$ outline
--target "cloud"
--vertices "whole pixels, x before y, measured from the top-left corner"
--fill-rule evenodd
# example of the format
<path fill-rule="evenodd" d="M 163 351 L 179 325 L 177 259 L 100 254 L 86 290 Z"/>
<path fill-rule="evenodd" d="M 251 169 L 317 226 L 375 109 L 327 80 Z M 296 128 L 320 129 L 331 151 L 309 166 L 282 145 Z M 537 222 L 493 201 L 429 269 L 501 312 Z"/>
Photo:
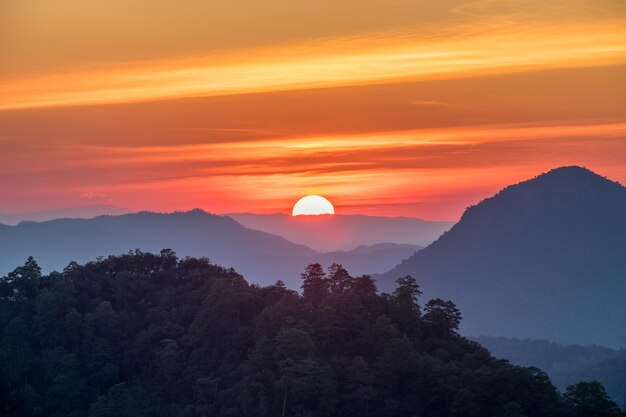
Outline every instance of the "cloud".
<path fill-rule="evenodd" d="M 382 132 L 299 138 L 284 138 L 261 141 L 190 145 L 146 146 L 96 146 L 84 145 L 77 147 L 63 159 L 55 158 L 41 164 L 42 168 L 20 173 L 21 165 L 7 166 L 14 178 L 22 182 L 75 187 L 119 187 L 129 185 L 143 185 L 194 178 L 212 178 L 216 181 L 228 182 L 235 178 L 252 184 L 259 179 L 273 180 L 278 185 L 283 177 L 310 177 L 318 181 L 328 178 L 340 177 L 347 182 L 352 177 L 371 175 L 397 175 L 402 172 L 435 171 L 449 171 L 534 163 L 572 163 L 585 160 L 593 163 L 614 161 L 626 152 L 626 123 L 591 125 L 503 126 Z M 97 191 L 81 192 L 81 198 L 102 198 L 108 195 Z M 32 159 L 38 159 L 40 155 L 31 148 L 28 155 Z M 41 162 L 50 155 L 45 147 L 41 151 Z"/>
<path fill-rule="evenodd" d="M 61 158 L 52 158 L 44 146 L 41 154 L 31 146 L 28 150 L 29 161 L 42 161 L 27 171 L 21 163 L 4 167 L 12 182 L 0 182 L 0 192 L 11 199 L 25 201 L 31 194 L 50 201 L 66 199 L 67 194 L 86 198 L 107 198 L 99 189 L 113 189 L 115 200 L 129 207 L 169 210 L 200 206 L 216 212 L 230 212 L 245 209 L 270 212 L 290 207 L 299 196 L 307 194 L 323 194 L 352 212 L 421 216 L 434 219 L 452 219 L 460 215 L 466 206 L 508 184 L 519 181 L 560 165 L 584 165 L 616 180 L 624 181 L 623 157 L 626 153 L 626 123 L 596 125 L 500 126 L 414 131 L 381 132 L 323 137 L 287 138 L 242 143 L 154 146 L 79 146 Z"/>
<path fill-rule="evenodd" d="M 97 5 L 78 0 L 43 0 L 36 2 L 6 2 L 0 5 L 0 16 L 6 17 L 0 42 L 0 84 L 1 204 L 11 201 L 34 205 L 107 198 L 104 189 L 125 206 L 161 210 L 201 206 L 219 211 L 278 209 L 299 195 L 314 193 L 333 195 L 342 207 L 408 215 L 410 207 L 431 207 L 428 217 L 449 217 L 476 197 L 559 164 L 583 164 L 620 180 L 626 179 L 625 86 L 626 30 L 623 0 L 495 0 L 420 2 L 413 0 L 337 0 L 306 5 L 302 2 L 235 0 L 221 3 L 181 0 L 185 6 L 143 7 L 118 0 Z"/>
<path fill-rule="evenodd" d="M 525 22 L 482 26 L 480 31 L 464 26 L 449 30 L 448 36 L 425 38 L 421 32 L 410 29 L 397 29 L 342 38 L 326 39 L 226 53 L 216 56 L 199 56 L 107 66 L 102 69 L 78 70 L 34 78 L 13 78 L 0 83 L 0 110 L 39 107 L 85 105 L 149 101 L 158 99 L 225 95 L 386 83 L 402 81 L 453 78 L 544 69 L 613 65 L 626 62 L 626 26 L 618 18 L 599 21 L 553 24 L 548 23 L 529 25 Z"/>

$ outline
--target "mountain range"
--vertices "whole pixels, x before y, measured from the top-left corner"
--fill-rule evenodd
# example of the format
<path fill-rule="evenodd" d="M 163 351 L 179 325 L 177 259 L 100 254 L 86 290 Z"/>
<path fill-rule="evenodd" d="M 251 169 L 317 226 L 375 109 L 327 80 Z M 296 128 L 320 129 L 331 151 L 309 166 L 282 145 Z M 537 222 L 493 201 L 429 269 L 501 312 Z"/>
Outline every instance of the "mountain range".
<path fill-rule="evenodd" d="M 57 219 L 68 218 L 91 218 L 102 215 L 118 215 L 130 213 L 132 210 L 107 204 L 96 204 L 89 205 L 31 212 L 15 213 L 0 213 L 0 223 L 7 225 L 16 225 L 23 221 L 33 221 L 38 222 Z"/>
<path fill-rule="evenodd" d="M 390 290 L 398 276 L 413 275 L 421 285 L 425 299 L 438 297 L 454 300 L 464 315 L 462 331 L 469 335 L 493 335 L 540 339 L 573 344 L 596 344 L 615 347 L 626 346 L 626 187 L 580 167 L 572 166 L 555 169 L 530 180 L 506 188 L 495 195 L 466 210 L 460 221 L 433 243 L 378 278 L 379 288 Z"/>
<path fill-rule="evenodd" d="M 326 266 L 335 262 L 343 264 L 353 275 L 378 273 L 377 284 L 381 291 L 393 291 L 396 278 L 409 275 L 415 276 L 424 293 L 422 300 L 438 297 L 454 301 L 463 313 L 462 332 L 466 335 L 488 335 L 549 340 L 569 344 L 595 344 L 613 347 L 626 346 L 626 234 L 626 187 L 579 167 L 562 167 L 507 188 L 467 209 L 459 222 L 437 239 L 451 224 L 407 218 L 390 218 L 351 215 L 290 217 L 282 214 L 268 215 L 238 214 L 219 216 L 199 210 L 166 214 L 144 212 L 84 219 L 60 219 L 41 222 L 23 222 L 17 225 L 0 225 L 0 275 L 7 273 L 33 255 L 46 271 L 61 270 L 72 260 L 83 263 L 101 256 L 124 253 L 136 249 L 153 252 L 168 248 L 183 256 L 207 257 L 217 264 L 234 268 L 252 282 L 266 285 L 281 280 L 294 290 L 300 287 L 300 274 L 308 263 L 318 262 Z M 434 239 L 433 243 L 422 249 L 419 243 L 427 244 Z"/>
<path fill-rule="evenodd" d="M 61 270 L 71 261 L 83 263 L 93 260 L 97 257 L 123 253 L 136 249 L 156 253 L 165 248 L 174 250 L 181 256 L 208 257 L 212 262 L 235 269 L 253 282 L 261 284 L 271 284 L 281 279 L 289 286 L 297 289 L 300 285 L 300 274 L 308 263 L 319 262 L 326 266 L 336 262 L 342 264 L 355 275 L 383 272 L 422 248 L 417 245 L 384 243 L 359 247 L 350 251 L 318 252 L 306 246 L 292 243 L 280 236 L 246 228 L 230 217 L 214 215 L 197 209 L 192 211 L 167 214 L 144 212 L 113 216 L 101 216 L 90 219 L 60 219 L 41 222 L 23 222 L 14 226 L 0 225 L 0 274 L 7 273 L 25 261 L 28 256 L 33 256 L 45 271 Z"/>
<path fill-rule="evenodd" d="M 428 221 L 416 218 L 337 214 L 333 215 L 299 216 L 295 217 L 280 213 L 271 214 L 233 213 L 228 215 L 247 227 L 258 230 L 280 235 L 292 242 L 305 245 L 320 251 L 349 250 L 361 245 L 372 245 L 384 242 L 425 246 L 431 243 L 452 226 L 453 222 Z"/>

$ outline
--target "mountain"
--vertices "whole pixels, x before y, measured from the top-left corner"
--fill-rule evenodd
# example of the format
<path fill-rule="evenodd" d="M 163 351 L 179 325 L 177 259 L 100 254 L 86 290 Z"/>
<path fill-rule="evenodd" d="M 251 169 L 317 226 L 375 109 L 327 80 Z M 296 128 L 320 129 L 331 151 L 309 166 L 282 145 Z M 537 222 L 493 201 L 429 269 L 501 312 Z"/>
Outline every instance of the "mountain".
<path fill-rule="evenodd" d="M 349 251 L 336 251 L 318 254 L 312 261 L 317 262 L 323 265 L 330 265 L 333 263 L 338 263 L 342 265 L 354 275 L 373 274 L 381 273 L 396 265 L 401 261 L 408 258 L 423 248 L 417 245 L 386 243 L 372 245 L 363 245 Z"/>
<path fill-rule="evenodd" d="M 45 271 L 62 270 L 71 260 L 83 263 L 92 260 L 99 256 L 124 253 L 136 249 L 156 253 L 165 248 L 173 249 L 181 256 L 204 256 L 221 265 L 235 268 L 254 282 L 262 284 L 271 284 L 280 279 L 293 288 L 300 288 L 300 274 L 309 263 L 319 262 L 326 266 L 335 262 L 341 263 L 356 275 L 368 273 L 380 273 L 413 254 L 419 247 L 408 245 L 384 244 L 358 248 L 353 251 L 319 253 L 305 246 L 292 243 L 281 237 L 263 232 L 246 228 L 230 217 L 213 215 L 200 210 L 193 210 L 188 212 L 165 214 L 144 212 L 115 216 L 102 216 L 91 219 L 61 219 L 37 223 L 33 222 L 24 222 L 14 226 L 0 225 L 0 275 L 8 272 L 24 262 L 28 256 L 34 256 Z"/>
<path fill-rule="evenodd" d="M 420 282 L 426 297 L 440 297 L 453 300 L 464 313 L 463 333 L 471 335 L 489 335 L 541 339 L 572 344 L 596 344 L 615 347 L 626 346 L 626 208 L 626 188 L 581 167 L 571 166 L 556 169 L 532 179 L 506 188 L 495 195 L 466 210 L 460 221 L 436 241 L 378 278 L 379 287 L 389 290 L 397 277 L 411 274 Z"/>
<path fill-rule="evenodd" d="M 24 222 L 18 225 L 0 229 L 0 250 L 3 256 L 0 262 L 0 271 L 5 272 L 12 269 L 32 254 L 46 272 L 52 269 L 61 270 L 72 260 L 82 263 L 92 260 L 99 256 L 123 253 L 136 249 L 158 253 L 161 249 L 170 248 L 183 256 L 205 256 L 224 266 L 236 266 L 240 272 L 248 275 L 259 282 L 271 283 L 279 279 L 285 280 L 284 272 L 299 269 L 303 260 L 315 255 L 314 251 L 302 245 L 296 245 L 280 237 L 245 228 L 229 217 L 212 215 L 199 210 L 167 214 L 143 212 L 118 216 L 102 216 L 91 219 L 60 219 L 38 223 Z"/>
<path fill-rule="evenodd" d="M 100 204 L 98 205 L 90 205 L 42 211 L 4 214 L 0 213 L 0 223 L 10 225 L 15 225 L 23 221 L 34 221 L 39 222 L 49 220 L 64 218 L 91 218 L 103 215 L 118 215 L 130 213 L 131 210 L 111 205 Z"/>
<path fill-rule="evenodd" d="M 277 213 L 268 215 L 244 213 L 234 213 L 229 215 L 246 227 L 280 235 L 295 243 L 303 244 L 320 251 L 347 250 L 362 245 L 370 245 L 387 242 L 425 246 L 432 242 L 452 226 L 453 222 L 437 222 L 405 217 L 388 217 L 357 215 L 348 215 L 292 216 Z"/>
<path fill-rule="evenodd" d="M 605 387 L 607 392 L 617 404 L 626 409 L 626 349 L 618 350 L 597 346 L 563 345 L 541 340 L 523 340 L 511 338 L 483 336 L 472 338 L 490 351 L 495 357 L 507 360 L 515 365 L 527 367 L 532 366 L 540 368 L 546 372 L 556 387 L 563 393 L 567 387 L 582 380 L 586 381 L 597 380 Z"/>

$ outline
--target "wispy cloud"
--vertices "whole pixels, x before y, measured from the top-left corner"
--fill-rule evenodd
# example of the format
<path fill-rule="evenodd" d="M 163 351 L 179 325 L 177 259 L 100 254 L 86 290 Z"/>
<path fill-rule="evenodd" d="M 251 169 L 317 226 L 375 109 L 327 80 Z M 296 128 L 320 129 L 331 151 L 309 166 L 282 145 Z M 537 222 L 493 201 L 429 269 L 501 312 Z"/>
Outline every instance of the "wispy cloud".
<path fill-rule="evenodd" d="M 0 2 L 0 16 L 4 17 L 0 39 L 0 167 L 0 206 L 6 211 L 81 204 L 85 199 L 110 198 L 129 208 L 167 210 L 202 206 L 213 211 L 273 211 L 287 209 L 295 198 L 307 193 L 326 194 L 340 207 L 357 211 L 457 218 L 464 206 L 503 186 L 561 164 L 581 164 L 622 181 L 626 178 L 626 83 L 626 6 L 622 0 L 455 0 L 436 2 L 369 0 L 339 0 L 314 3 L 281 0 L 210 2 L 183 0 L 154 9 L 149 0 L 95 4 L 77 0 L 42 0 L 35 2 Z"/>
<path fill-rule="evenodd" d="M 0 159 L 7 174 L 20 186 L 18 190 L 10 183 L 0 184 L 4 195 L 17 195 L 25 184 L 33 191 L 52 189 L 61 194 L 88 187 L 92 190 L 82 197 L 107 194 L 128 205 L 135 199 L 149 200 L 152 208 L 173 209 L 202 205 L 215 211 L 232 211 L 233 207 L 245 207 L 253 203 L 258 209 L 287 207 L 296 196 L 312 192 L 339 197 L 340 205 L 371 207 L 378 203 L 393 204 L 398 210 L 414 200 L 425 204 L 440 195 L 470 196 L 495 190 L 513 180 L 536 174 L 538 169 L 548 169 L 559 165 L 578 164 L 622 175 L 620 165 L 626 152 L 626 123 L 596 125 L 500 126 L 397 132 L 385 132 L 351 135 L 195 145 L 122 147 L 81 145 L 57 155 L 29 150 L 30 161 L 42 161 L 25 172 L 20 162 Z M 420 213 L 433 218 L 454 218 L 471 200 L 467 196 L 439 212 Z M 493 174 L 506 169 L 507 176 Z"/>
<path fill-rule="evenodd" d="M 426 38 L 409 29 L 363 35 L 242 51 L 216 56 L 205 56 L 150 62 L 140 62 L 108 67 L 100 70 L 77 71 L 31 79 L 14 79 L 0 83 L 0 109 L 117 103 L 187 97 L 224 95 L 310 88 L 395 82 L 403 80 L 423 80 L 544 69 L 612 65 L 626 62 L 626 26 L 618 19 L 600 21 L 553 25 L 515 25 L 484 27 L 479 31 L 462 26 L 444 37 Z"/>

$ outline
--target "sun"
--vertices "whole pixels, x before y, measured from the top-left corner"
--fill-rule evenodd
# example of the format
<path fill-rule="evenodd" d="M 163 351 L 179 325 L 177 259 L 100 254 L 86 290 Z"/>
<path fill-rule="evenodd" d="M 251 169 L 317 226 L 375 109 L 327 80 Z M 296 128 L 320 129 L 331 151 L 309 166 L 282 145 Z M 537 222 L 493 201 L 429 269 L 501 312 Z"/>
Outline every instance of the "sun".
<path fill-rule="evenodd" d="M 330 201 L 323 197 L 318 195 L 308 195 L 298 200 L 293 207 L 292 216 L 307 215 L 335 214 L 334 208 Z"/>

